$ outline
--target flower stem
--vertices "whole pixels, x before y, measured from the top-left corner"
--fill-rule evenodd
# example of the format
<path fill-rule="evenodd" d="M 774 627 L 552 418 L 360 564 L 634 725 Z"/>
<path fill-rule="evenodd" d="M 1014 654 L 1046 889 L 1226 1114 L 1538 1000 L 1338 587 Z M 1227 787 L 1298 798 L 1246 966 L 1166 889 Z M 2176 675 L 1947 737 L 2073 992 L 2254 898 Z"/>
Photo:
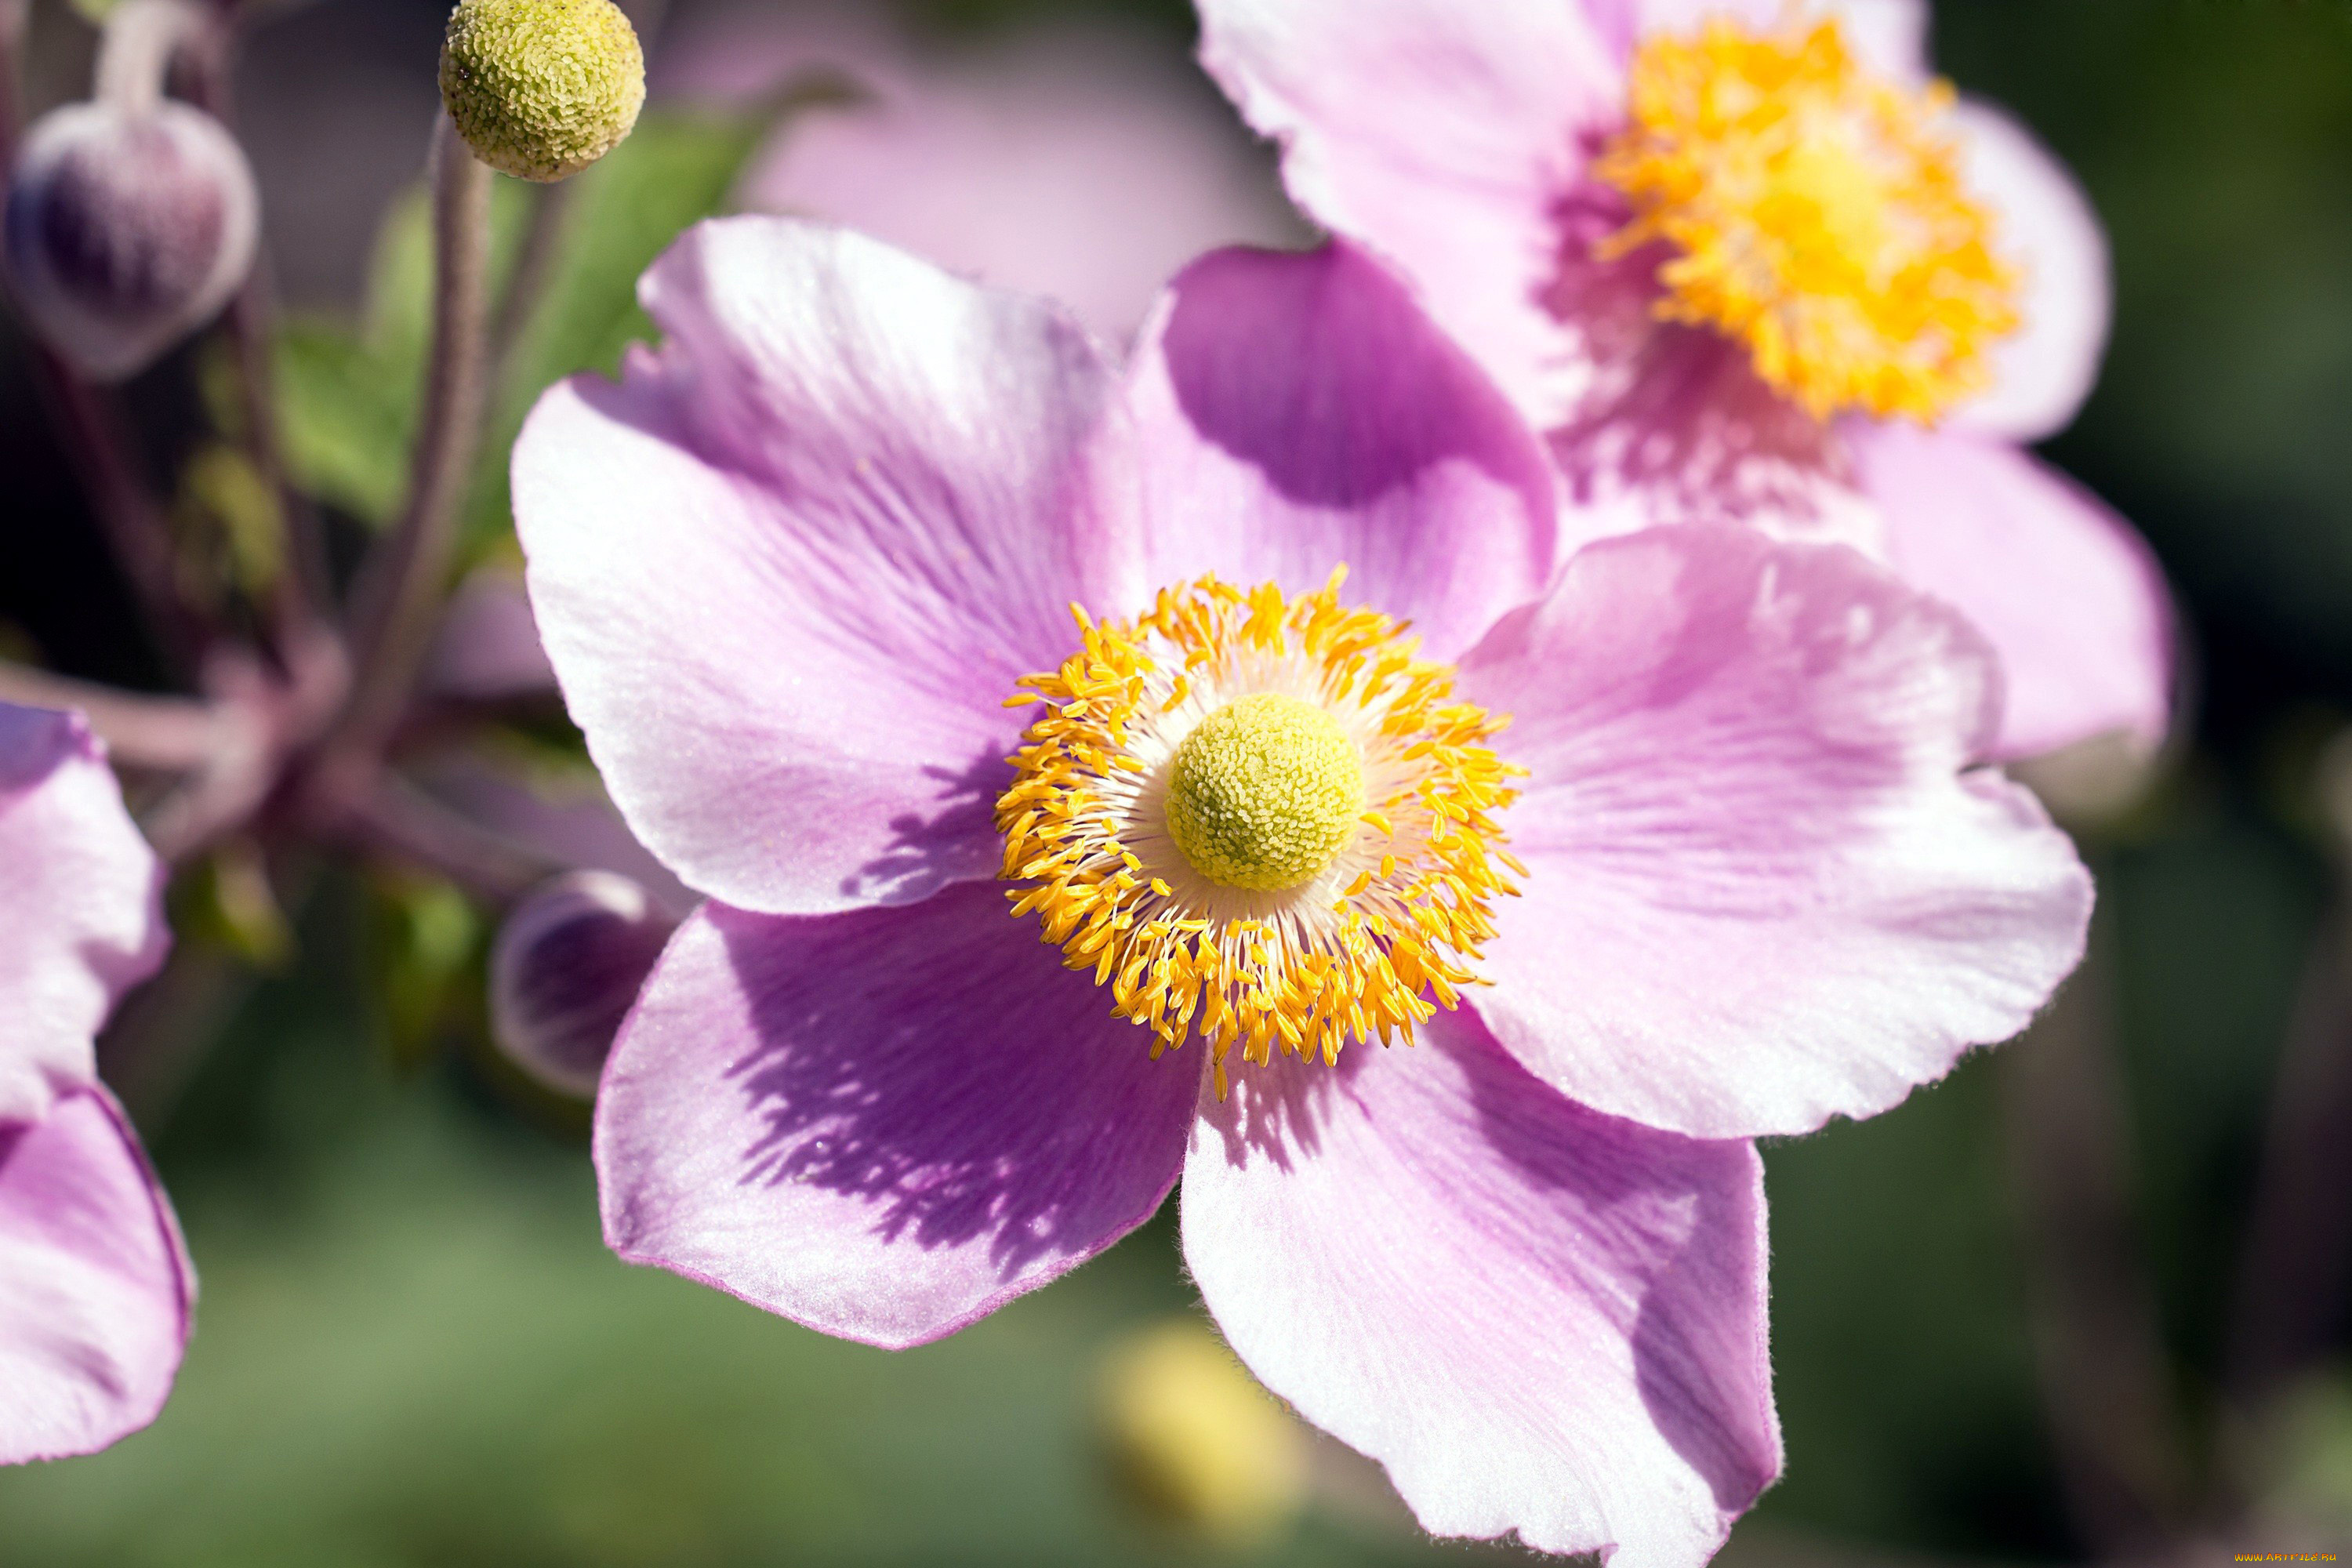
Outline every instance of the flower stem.
<path fill-rule="evenodd" d="M 436 126 L 432 163 L 436 275 L 433 338 L 406 506 L 397 523 L 363 563 L 353 593 L 351 623 L 355 673 L 352 692 L 331 741 L 331 748 L 372 756 L 380 752 L 398 721 L 427 648 L 455 545 L 457 517 L 479 436 L 485 396 L 490 170 L 472 155 L 445 114 Z"/>
<path fill-rule="evenodd" d="M 449 879 L 481 901 L 501 909 L 515 902 L 541 882 L 566 868 L 453 812 L 388 773 L 344 820 L 344 830 L 359 846 Z"/>
<path fill-rule="evenodd" d="M 2225 1390 L 2243 1414 L 2253 1415 L 2297 1375 L 2323 1361 L 2352 1291 L 2352 889 L 2339 881 L 2338 904 L 2316 931 L 2278 1067 L 2252 1204 L 2246 1222 L 2230 1326 Z"/>
<path fill-rule="evenodd" d="M 121 425 L 109 403 L 56 353 L 37 342 L 32 344 L 36 381 L 53 426 L 105 539 L 158 649 L 184 679 L 192 678 L 211 635 L 178 592 L 174 550 L 166 521 L 130 457 Z M 22 103 L 19 76 L 21 47 L 29 8 L 20 0 L 0 0 L 0 170 L 14 166 Z"/>
<path fill-rule="evenodd" d="M 278 528 L 279 558 L 266 608 L 272 648 L 282 664 L 290 669 L 322 648 L 340 661 L 334 633 L 318 608 L 329 599 L 330 571 L 323 532 L 316 509 L 289 477 L 284 451 L 271 353 L 271 303 L 265 262 L 257 259 L 253 271 L 227 309 L 223 321 L 236 374 L 242 439 L 247 456 L 274 500 Z"/>
<path fill-rule="evenodd" d="M 257 982 L 253 970 L 219 947 L 203 940 L 177 942 L 163 971 L 131 994 L 106 1024 L 96 1044 L 100 1075 L 146 1137 L 152 1139 L 163 1130 L 221 1030 Z"/>
<path fill-rule="evenodd" d="M 2190 1521 L 2193 1480 L 2154 1298 L 2134 1229 L 2128 1184 L 2128 1132 L 2110 1022 L 2113 932 L 2096 921 L 2082 968 L 2000 1061 L 2006 1139 L 2023 1221 L 2027 1291 L 2041 1389 L 2068 1508 L 2084 1544 L 2102 1558 L 2158 1557 Z"/>
<path fill-rule="evenodd" d="M 29 21 L 30 0 L 0 0 L 0 168 L 13 167 L 15 139 L 21 114 L 20 88 L 17 67 L 22 41 Z"/>
<path fill-rule="evenodd" d="M 82 712 L 119 764 L 170 772 L 194 771 L 208 763 L 218 747 L 220 724 L 212 706 L 194 700 L 136 693 L 0 661 L 0 701 Z"/>
<path fill-rule="evenodd" d="M 128 0 L 108 17 L 97 63 L 93 98 L 131 118 L 152 114 L 160 104 L 172 61 L 179 55 L 209 53 L 214 46 L 206 14 L 183 0 Z"/>
<path fill-rule="evenodd" d="M 531 210 L 514 267 L 499 303 L 490 334 L 489 365 L 490 383 L 494 389 L 503 384 L 507 367 L 552 273 L 563 226 L 571 207 L 572 184 L 567 181 L 530 188 Z"/>

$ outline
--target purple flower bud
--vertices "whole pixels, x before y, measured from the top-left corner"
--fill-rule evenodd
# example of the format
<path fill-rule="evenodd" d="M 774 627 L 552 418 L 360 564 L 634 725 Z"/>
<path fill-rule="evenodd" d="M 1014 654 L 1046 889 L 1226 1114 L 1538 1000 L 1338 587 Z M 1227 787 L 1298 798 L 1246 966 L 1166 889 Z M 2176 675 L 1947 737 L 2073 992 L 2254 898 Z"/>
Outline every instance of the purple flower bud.
<path fill-rule="evenodd" d="M 258 231 L 258 200 L 250 167 L 236 142 L 213 117 L 183 102 L 159 100 L 133 111 L 105 101 L 66 106 L 43 117 L 28 132 L 12 174 L 5 214 L 5 253 L 14 288 L 31 325 L 47 342 L 92 377 L 114 381 L 137 373 L 218 311 L 244 280 L 253 263 Z"/>
<path fill-rule="evenodd" d="M 495 1041 L 509 1059 L 537 1081 L 563 1093 L 591 1097 L 619 1026 L 676 925 L 636 882 L 604 871 L 574 871 L 546 881 L 514 910 L 500 931 L 490 956 L 490 1022 Z"/>

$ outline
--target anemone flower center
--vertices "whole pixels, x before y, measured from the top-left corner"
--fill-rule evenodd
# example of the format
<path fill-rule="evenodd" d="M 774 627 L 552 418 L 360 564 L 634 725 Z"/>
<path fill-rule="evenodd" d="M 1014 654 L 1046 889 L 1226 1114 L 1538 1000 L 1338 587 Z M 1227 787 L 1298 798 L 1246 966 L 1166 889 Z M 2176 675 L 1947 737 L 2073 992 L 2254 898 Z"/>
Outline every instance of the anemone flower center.
<path fill-rule="evenodd" d="M 1661 34 L 1644 40 L 1630 70 L 1629 123 L 1606 147 L 1594 171 L 1629 198 L 1633 219 L 1601 246 L 1605 257 L 1663 241 L 1677 253 L 1659 268 L 1661 318 L 1713 328 L 1744 343 L 1762 379 L 1820 418 L 1852 409 L 1927 423 L 1989 384 L 1988 347 L 2018 326 L 2018 274 L 1991 249 L 1991 220 L 1962 183 L 1958 146 L 1943 128 L 1954 95 L 1941 80 L 1916 90 L 1869 73 L 1853 58 L 1834 22 L 1760 37 L 1717 18 L 1693 37 Z"/>
<path fill-rule="evenodd" d="M 1097 622 L 1074 606 L 1083 647 L 1055 671 L 1026 677 L 1008 705 L 1046 704 L 1011 760 L 1017 775 L 995 806 L 1013 914 L 1040 916 L 1043 940 L 1062 946 L 1066 965 L 1109 986 L 1115 1012 L 1152 1031 L 1154 1057 L 1197 1034 L 1210 1044 L 1218 1093 L 1226 1092 L 1228 1053 L 1264 1065 L 1275 1050 L 1332 1063 L 1349 1041 L 1410 1038 L 1438 1006 L 1454 1006 L 1491 931 L 1490 899 L 1517 892 L 1505 872 L 1525 873 L 1507 849 L 1495 816 L 1515 798 L 1512 769 L 1484 743 L 1508 721 L 1452 697 L 1453 669 L 1423 658 L 1391 617 L 1338 602 L 1344 568 L 1321 591 L 1287 597 L 1272 583 L 1245 592 L 1212 577 L 1161 590 L 1150 612 L 1130 622 Z"/>
<path fill-rule="evenodd" d="M 1204 878 L 1222 886 L 1271 891 L 1292 889 L 1324 869 L 1353 836 L 1365 801 L 1362 767 L 1356 744 L 1324 707 L 1285 692 L 1261 692 L 1235 699 L 1202 720 L 1178 747 L 1171 764 L 1166 811 L 1168 831 L 1185 858 Z"/>

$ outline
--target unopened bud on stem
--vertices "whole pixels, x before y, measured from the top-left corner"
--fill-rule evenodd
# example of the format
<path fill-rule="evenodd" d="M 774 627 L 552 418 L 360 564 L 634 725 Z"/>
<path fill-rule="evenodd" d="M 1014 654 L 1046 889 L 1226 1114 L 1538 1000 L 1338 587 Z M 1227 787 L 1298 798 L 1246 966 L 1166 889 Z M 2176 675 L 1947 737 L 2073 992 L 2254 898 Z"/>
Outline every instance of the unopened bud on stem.
<path fill-rule="evenodd" d="M 14 287 L 30 323 L 41 338 L 90 376 L 114 380 L 135 374 L 214 315 L 242 284 L 252 266 L 258 237 L 258 199 L 249 165 L 234 138 L 209 114 L 161 94 L 173 53 L 194 40 L 204 16 L 181 0 L 131 0 L 113 12 L 100 53 L 96 100 L 55 110 L 30 127 L 10 176 L 5 218 L 6 256 Z"/>
<path fill-rule="evenodd" d="M 637 882 L 615 874 L 591 870 L 568 873 L 543 884 L 513 910 L 494 943 L 490 967 L 490 1006 L 493 1038 L 508 1059 L 545 1087 L 582 1098 L 592 1096 L 620 1026 L 676 923 L 656 907 Z"/>
<path fill-rule="evenodd" d="M 509 175 L 541 182 L 562 180 L 596 162 L 628 135 L 645 98 L 644 58 L 634 28 L 611 0 L 461 0 L 450 16 L 439 78 L 444 101 L 458 131 L 482 162 Z"/>

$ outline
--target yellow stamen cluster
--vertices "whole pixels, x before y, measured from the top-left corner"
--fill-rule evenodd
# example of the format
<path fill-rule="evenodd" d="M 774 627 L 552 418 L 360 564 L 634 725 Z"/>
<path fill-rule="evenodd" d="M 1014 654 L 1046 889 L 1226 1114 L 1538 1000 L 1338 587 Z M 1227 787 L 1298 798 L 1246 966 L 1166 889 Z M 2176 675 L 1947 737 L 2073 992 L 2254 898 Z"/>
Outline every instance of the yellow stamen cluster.
<path fill-rule="evenodd" d="M 1745 343 L 1762 379 L 1822 418 L 1852 408 L 1927 422 L 1989 384 L 1988 346 L 2017 327 L 2018 274 L 1991 250 L 1990 219 L 1962 184 L 1957 144 L 1937 128 L 1953 100 L 1948 83 L 1914 90 L 1873 75 L 1853 59 L 1835 24 L 1761 38 L 1717 18 L 1694 37 L 1657 35 L 1643 43 L 1630 71 L 1630 123 L 1605 149 L 1594 171 L 1630 198 L 1634 217 L 1601 247 L 1605 258 L 1664 240 L 1680 253 L 1662 267 L 1661 318 L 1715 328 Z"/>
<path fill-rule="evenodd" d="M 1398 621 L 1338 602 L 1344 568 L 1318 591 L 1288 598 L 1272 583 L 1246 592 L 1211 577 L 1163 591 L 1135 622 L 1097 622 L 1073 605 L 1083 647 L 1053 673 L 1027 676 L 1008 705 L 1046 704 L 1011 761 L 1018 773 L 995 807 L 1013 914 L 1041 916 L 1043 940 L 1063 947 L 1066 965 L 1110 986 L 1114 1012 L 1152 1030 L 1154 1057 L 1197 1033 L 1211 1045 L 1218 1093 L 1225 1092 L 1228 1052 L 1264 1065 L 1274 1050 L 1334 1063 L 1345 1043 L 1381 1037 L 1406 1040 L 1438 1006 L 1453 1007 L 1492 928 L 1489 900 L 1517 892 L 1503 873 L 1525 871 L 1505 848 L 1494 815 L 1516 797 L 1513 769 L 1484 744 L 1508 721 L 1453 696 L 1451 667 L 1423 659 Z M 1320 820 L 1342 793 L 1357 788 L 1342 844 L 1279 854 L 1297 879 L 1219 880 L 1214 855 L 1196 865 L 1172 824 L 1183 747 L 1206 723 L 1238 711 L 1207 750 L 1233 758 L 1240 731 L 1275 721 L 1277 764 L 1259 775 L 1287 817 L 1284 843 Z M 1330 747 L 1334 735 L 1347 742 L 1354 781 Z M 1235 797 L 1219 808 L 1248 816 L 1252 803 Z M 1244 858 L 1274 853 L 1244 845 Z"/>

